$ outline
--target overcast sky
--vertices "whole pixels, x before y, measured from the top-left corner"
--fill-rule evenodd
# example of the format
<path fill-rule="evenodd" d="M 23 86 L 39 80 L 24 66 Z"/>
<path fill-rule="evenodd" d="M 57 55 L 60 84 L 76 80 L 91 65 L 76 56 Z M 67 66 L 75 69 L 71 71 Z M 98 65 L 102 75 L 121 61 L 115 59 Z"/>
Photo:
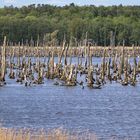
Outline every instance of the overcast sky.
<path fill-rule="evenodd" d="M 104 5 L 106 6 L 111 5 L 120 5 L 118 4 L 127 5 L 140 5 L 140 0 L 0 0 L 0 7 L 12 5 L 16 6 L 20 6 L 20 7 L 24 5 L 35 4 L 49 4 L 62 6 L 67 4 L 74 3 L 78 5 L 97 5 L 95 6 Z"/>

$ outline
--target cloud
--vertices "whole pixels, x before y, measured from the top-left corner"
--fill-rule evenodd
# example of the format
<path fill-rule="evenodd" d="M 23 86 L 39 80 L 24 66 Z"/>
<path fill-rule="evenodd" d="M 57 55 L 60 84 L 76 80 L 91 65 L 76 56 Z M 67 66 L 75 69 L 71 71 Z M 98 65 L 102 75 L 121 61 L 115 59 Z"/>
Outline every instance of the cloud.
<path fill-rule="evenodd" d="M 15 3 L 17 1 L 15 0 L 4 0 L 5 3 Z"/>
<path fill-rule="evenodd" d="M 43 0 L 49 4 L 58 5 L 64 5 L 70 2 L 69 1 L 69 0 L 68 1 L 68 2 L 65 0 L 49 0 L 47 1 Z"/>

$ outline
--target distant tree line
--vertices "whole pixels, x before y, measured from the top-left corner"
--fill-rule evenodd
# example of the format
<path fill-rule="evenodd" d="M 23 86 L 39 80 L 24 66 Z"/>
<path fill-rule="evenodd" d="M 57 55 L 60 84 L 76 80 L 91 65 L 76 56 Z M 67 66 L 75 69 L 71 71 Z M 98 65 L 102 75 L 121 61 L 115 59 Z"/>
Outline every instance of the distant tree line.
<path fill-rule="evenodd" d="M 32 44 L 33 46 L 37 41 L 41 44 L 50 43 L 54 43 L 59 45 L 63 42 L 64 38 L 68 42 L 72 41 L 79 42 L 85 39 L 87 33 L 87 38 L 95 45 L 100 45 L 104 46 L 113 45 L 125 45 L 130 46 L 133 44 L 140 45 L 140 6 L 121 6 L 123 5 L 115 6 L 110 6 L 106 7 L 102 6 L 97 7 L 93 5 L 87 6 L 78 6 L 73 3 L 62 7 L 42 4 L 42 5 L 38 4 L 38 5 L 33 4 L 28 6 L 24 6 L 20 8 L 11 6 L 9 7 L 0 8 L 0 39 L 1 44 L 5 35 L 7 36 L 9 43 L 19 43 L 19 42 Z"/>

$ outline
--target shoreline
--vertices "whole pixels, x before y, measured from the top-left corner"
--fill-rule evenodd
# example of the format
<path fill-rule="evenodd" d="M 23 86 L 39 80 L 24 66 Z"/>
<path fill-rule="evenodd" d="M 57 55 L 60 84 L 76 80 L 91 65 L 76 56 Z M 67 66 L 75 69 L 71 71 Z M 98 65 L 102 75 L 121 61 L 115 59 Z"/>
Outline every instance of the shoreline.
<path fill-rule="evenodd" d="M 112 56 L 117 54 L 119 56 L 121 55 L 121 51 L 124 47 L 124 54 L 127 56 L 133 56 L 133 51 L 135 54 L 135 56 L 140 56 L 140 46 L 134 46 L 136 47 L 130 46 L 118 46 L 114 47 L 106 46 L 108 47 L 98 46 L 82 46 L 80 47 L 69 47 L 67 51 L 67 56 L 74 56 L 72 57 L 80 56 L 84 56 L 85 50 L 86 52 L 89 48 L 90 50 L 90 55 L 93 57 L 103 57 L 103 53 L 105 49 L 106 53 L 106 57 Z M 6 55 L 9 56 L 11 55 L 15 57 L 20 57 L 24 55 L 25 56 L 30 56 L 38 57 L 36 56 L 44 57 L 48 57 L 50 52 L 54 52 L 53 53 L 54 56 L 58 56 L 58 54 L 60 54 L 63 48 L 62 46 L 55 47 L 45 46 L 44 47 L 40 46 L 36 47 L 30 46 L 6 46 Z M 2 49 L 2 45 L 0 48 Z M 1 52 L 0 54 L 1 56 Z"/>

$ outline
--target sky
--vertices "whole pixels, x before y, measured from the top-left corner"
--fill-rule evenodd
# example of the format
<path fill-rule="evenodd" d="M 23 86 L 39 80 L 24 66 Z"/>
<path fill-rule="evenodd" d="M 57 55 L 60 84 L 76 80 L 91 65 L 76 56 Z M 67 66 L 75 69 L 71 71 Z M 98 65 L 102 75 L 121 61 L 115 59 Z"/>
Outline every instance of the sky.
<path fill-rule="evenodd" d="M 71 3 L 74 3 L 78 5 L 95 5 L 97 6 L 102 5 L 106 6 L 113 5 L 120 5 L 118 4 L 127 5 L 140 5 L 140 0 L 0 0 L 0 7 L 9 6 L 11 5 L 20 7 L 24 5 L 37 4 L 48 4 L 62 6 L 67 5 Z"/>

